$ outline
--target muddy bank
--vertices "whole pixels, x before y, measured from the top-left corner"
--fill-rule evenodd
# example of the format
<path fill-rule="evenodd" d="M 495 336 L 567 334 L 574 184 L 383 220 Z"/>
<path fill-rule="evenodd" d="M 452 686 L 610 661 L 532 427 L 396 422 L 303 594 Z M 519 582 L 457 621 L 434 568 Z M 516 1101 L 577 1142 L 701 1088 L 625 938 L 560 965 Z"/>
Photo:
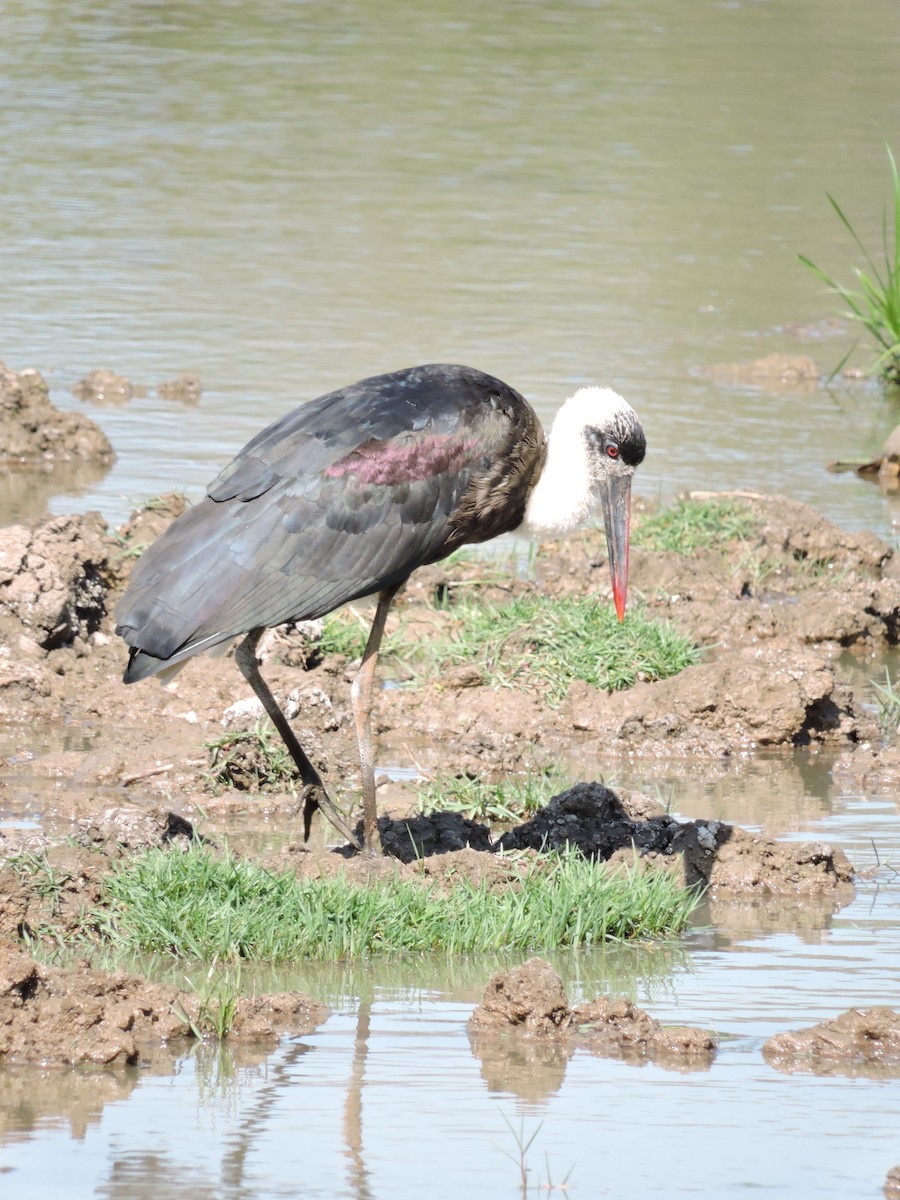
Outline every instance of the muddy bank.
<path fill-rule="evenodd" d="M 495 974 L 486 985 L 481 1004 L 474 1010 L 467 1026 L 474 1053 L 480 1057 L 486 1050 L 492 1035 L 511 1035 L 517 1038 L 551 1040 L 568 1056 L 580 1047 L 592 1053 L 638 1063 L 648 1061 L 673 1070 L 708 1070 L 716 1051 L 716 1040 L 708 1031 L 686 1027 L 665 1027 L 624 997 L 602 997 L 572 1008 L 558 973 L 544 960 L 533 958 L 515 968 Z"/>
<path fill-rule="evenodd" d="M 17 373 L 0 362 L 0 472 L 17 466 L 35 470 L 52 470 L 56 464 L 78 461 L 109 465 L 115 460 L 115 453 L 106 436 L 96 424 L 82 414 L 61 412 L 50 401 L 48 387 L 38 371 L 29 368 Z"/>
<path fill-rule="evenodd" d="M 670 620 L 702 648 L 701 662 L 669 678 L 611 694 L 576 681 L 559 707 L 549 706 L 539 687 L 497 688 L 486 681 L 476 665 L 429 672 L 379 694 L 376 720 L 383 753 L 397 758 L 415 733 L 415 762 L 425 769 L 477 774 L 543 769 L 575 749 L 594 755 L 724 757 L 765 747 L 821 746 L 848 749 L 881 743 L 871 694 L 861 694 L 843 673 L 839 656 L 848 650 L 859 659 L 896 644 L 900 630 L 900 585 L 891 548 L 870 535 L 848 535 L 802 505 L 774 498 L 748 500 L 756 522 L 753 539 L 684 556 L 634 547 L 631 590 L 653 615 Z M 3 662 L 0 717 L 9 724 L 47 720 L 94 723 L 97 746 L 107 751 L 102 776 L 127 779 L 171 763 L 165 783 L 189 801 L 208 789 L 190 761 L 204 759 L 203 742 L 222 736 L 222 729 L 252 725 L 257 710 L 230 658 L 193 660 L 168 689 L 151 682 L 125 691 L 119 680 L 126 653 L 113 632 L 113 609 L 135 557 L 184 505 L 174 497 L 140 514 L 114 535 L 95 517 L 63 517 L 0 531 L 0 652 Z M 453 632 L 457 594 L 481 594 L 489 601 L 529 592 L 603 594 L 606 568 L 602 531 L 593 530 L 564 543 L 540 548 L 537 580 L 465 560 L 420 571 L 400 599 L 392 622 L 414 638 Z M 318 653 L 306 634 L 288 630 L 271 634 L 264 649 L 267 676 L 282 702 L 290 694 L 310 752 L 341 789 L 354 790 L 355 750 L 348 697 L 354 663 Z M 86 758 L 69 766 L 89 778 L 92 764 Z M 193 750 L 188 752 L 184 724 L 193 725 Z M 249 700 L 236 722 L 233 704 Z"/>
<path fill-rule="evenodd" d="M 197 1037 L 208 1021 L 202 997 L 134 975 L 93 970 L 84 962 L 71 971 L 42 965 L 16 946 L 0 939 L 0 1063 L 29 1061 L 104 1066 L 137 1065 L 148 1050 L 170 1040 Z M 326 1008 L 300 993 L 238 998 L 230 1038 L 275 1041 L 283 1032 L 308 1033 L 327 1017 Z"/>
<path fill-rule="evenodd" d="M 873 702 L 841 673 L 847 651 L 860 658 L 895 644 L 900 628 L 900 583 L 892 550 L 870 534 L 847 534 L 804 506 L 780 498 L 743 498 L 753 517 L 752 536 L 689 556 L 641 548 L 637 516 L 632 589 L 652 613 L 678 623 L 703 649 L 702 661 L 672 677 L 611 694 L 577 681 L 556 709 L 539 690 L 487 684 L 477 666 L 432 670 L 417 678 L 386 661 L 404 683 L 379 693 L 376 721 L 382 756 L 439 774 L 489 776 L 545 769 L 574 754 L 606 759 L 614 772 L 617 757 L 727 758 L 763 747 L 842 747 L 842 770 L 895 770 L 890 750 L 883 750 Z M 135 558 L 185 506 L 180 497 L 156 501 L 113 534 L 96 515 L 56 518 L 0 530 L 0 732 L 9 747 L 0 774 L 0 803 L 23 818 L 39 811 L 45 828 L 106 820 L 103 814 L 165 806 L 185 817 L 225 822 L 242 811 L 290 823 L 301 806 L 291 779 L 268 771 L 259 744 L 244 740 L 262 714 L 230 657 L 193 659 L 170 685 L 122 686 L 125 648 L 114 635 L 114 608 Z M 680 859 L 690 882 L 750 893 L 811 893 L 847 883 L 849 867 L 825 847 L 781 847 L 721 822 L 672 823 L 662 812 L 625 813 L 642 827 L 621 826 L 621 813 L 581 813 L 547 813 L 533 830 L 507 834 L 504 849 L 565 835 L 598 856 L 618 821 L 623 840 L 609 849 Z M 358 766 L 349 695 L 356 664 L 318 647 L 319 627 L 271 630 L 259 647 L 268 679 L 335 795 L 351 811 L 357 800 Z M 539 579 L 523 578 L 504 565 L 464 559 L 419 571 L 401 598 L 392 625 L 423 634 L 453 628 L 459 594 L 479 594 L 488 602 L 536 589 L 553 594 L 604 590 L 607 571 L 602 530 L 540 548 Z M 497 834 L 448 822 L 399 831 L 395 855 L 487 847 Z M 52 724 L 85 731 L 84 743 L 44 750 L 32 731 Z M 382 789 L 386 817 L 407 817 L 416 804 L 412 787 L 395 783 Z"/>

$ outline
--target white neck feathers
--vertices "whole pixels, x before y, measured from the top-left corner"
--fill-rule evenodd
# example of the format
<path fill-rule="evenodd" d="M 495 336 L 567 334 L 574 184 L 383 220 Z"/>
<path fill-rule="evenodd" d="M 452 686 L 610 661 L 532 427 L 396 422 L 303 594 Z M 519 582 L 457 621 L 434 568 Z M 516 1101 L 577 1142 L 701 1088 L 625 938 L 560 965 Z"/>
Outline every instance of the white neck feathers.
<path fill-rule="evenodd" d="M 615 412 L 630 408 L 622 397 L 610 388 L 588 387 L 579 390 L 562 405 L 554 419 L 548 439 L 547 459 L 543 470 L 528 500 L 524 522 L 527 532 L 539 537 L 556 537 L 571 531 L 588 517 L 597 505 L 596 480 L 591 470 L 585 428 L 608 428 Z"/>

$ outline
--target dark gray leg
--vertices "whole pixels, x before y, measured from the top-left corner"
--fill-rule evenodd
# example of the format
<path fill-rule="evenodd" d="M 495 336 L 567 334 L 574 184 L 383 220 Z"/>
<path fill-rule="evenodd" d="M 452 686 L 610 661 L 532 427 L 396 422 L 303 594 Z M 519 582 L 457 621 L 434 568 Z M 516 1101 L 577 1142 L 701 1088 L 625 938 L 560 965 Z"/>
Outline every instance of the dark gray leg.
<path fill-rule="evenodd" d="M 364 821 L 364 844 L 366 852 L 373 856 L 383 853 L 377 821 L 374 768 L 375 761 L 371 727 L 371 712 L 374 694 L 374 681 L 378 655 L 388 612 L 400 584 L 379 593 L 376 612 L 360 667 L 351 689 L 351 696 L 356 726 L 361 767 Z"/>
<path fill-rule="evenodd" d="M 249 633 L 235 649 L 235 660 L 242 674 L 253 690 L 285 744 L 297 767 L 304 787 L 304 837 L 308 839 L 312 815 L 317 807 L 321 808 L 324 814 L 337 830 L 358 849 L 362 849 L 358 839 L 328 795 L 318 772 L 306 755 L 268 686 L 261 676 L 256 655 L 256 648 L 264 630 L 259 628 Z"/>

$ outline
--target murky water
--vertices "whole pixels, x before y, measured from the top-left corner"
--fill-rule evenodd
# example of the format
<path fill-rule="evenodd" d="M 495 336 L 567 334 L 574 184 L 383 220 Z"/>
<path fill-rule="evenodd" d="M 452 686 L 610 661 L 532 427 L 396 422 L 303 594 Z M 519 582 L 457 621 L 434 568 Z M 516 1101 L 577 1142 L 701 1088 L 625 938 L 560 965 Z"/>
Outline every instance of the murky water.
<path fill-rule="evenodd" d="M 0 355 L 11 365 L 46 370 L 58 402 L 78 406 L 68 389 L 89 370 L 109 366 L 152 388 L 181 369 L 197 371 L 207 390 L 195 409 L 150 395 L 123 408 L 85 406 L 114 440 L 120 460 L 104 480 L 72 480 L 48 502 L 55 511 L 93 506 L 120 520 L 135 499 L 177 486 L 195 494 L 261 424 L 309 397 L 367 374 L 419 361 L 465 360 L 510 380 L 549 414 L 576 383 L 608 380 L 634 399 L 652 446 L 640 483 L 649 496 L 689 486 L 776 489 L 811 501 L 846 523 L 889 530 L 892 509 L 873 488 L 824 472 L 825 462 L 876 450 L 898 411 L 866 386 L 781 396 L 705 381 L 695 368 L 779 351 L 811 353 L 830 370 L 854 336 L 820 323 L 838 308 L 795 257 L 801 250 L 849 282 L 854 249 L 824 197 L 838 195 L 866 243 L 877 248 L 889 183 L 884 143 L 900 125 L 895 69 L 900 17 L 894 0 L 869 0 L 850 11 L 837 0 L 801 8 L 773 3 L 678 3 L 446 4 L 288 3 L 87 4 L 80 0 L 12 0 L 4 6 L 0 58 L 0 132 L 6 187 L 0 214 Z M 49 501 L 43 483 L 39 494 L 17 488 L 10 518 L 33 516 Z"/>
<path fill-rule="evenodd" d="M 16 1195 L 280 1197 L 297 1195 L 363 1197 L 440 1196 L 520 1196 L 517 1139 L 535 1139 L 526 1159 L 533 1188 L 568 1177 L 569 1196 L 725 1196 L 761 1188 L 777 1198 L 878 1196 L 885 1173 L 898 1157 L 898 1086 L 888 1079 L 781 1075 L 766 1065 L 759 1051 L 765 1037 L 856 1007 L 897 1001 L 900 891 L 889 881 L 863 881 L 851 906 L 830 915 L 768 905 L 716 911 L 716 926 L 701 925 L 678 946 L 616 948 L 592 954 L 552 956 L 573 996 L 624 990 L 664 1021 L 695 1023 L 718 1030 L 723 1046 L 710 1071 L 685 1075 L 590 1057 L 526 1052 L 495 1042 L 469 1044 L 464 1025 L 486 978 L 504 960 L 418 961 L 260 973 L 259 986 L 302 986 L 335 1005 L 337 1012 L 317 1034 L 286 1042 L 270 1056 L 204 1049 L 186 1059 L 163 1055 L 146 1070 L 119 1073 L 111 1083 L 80 1072 L 28 1073 L 6 1072 L 5 1138 L 0 1157 Z M 897 863 L 896 805 L 876 798 L 837 805 L 839 812 L 804 832 L 844 841 L 860 866 L 872 865 L 871 832 L 885 856 Z"/>
<path fill-rule="evenodd" d="M 823 464 L 873 452 L 898 418 L 897 406 L 865 384 L 784 396 L 704 380 L 697 368 L 777 351 L 812 354 L 826 369 L 838 363 L 854 335 L 825 323 L 833 303 L 795 259 L 800 250 L 849 281 L 853 250 L 824 196 L 836 194 L 868 244 L 877 247 L 888 182 L 884 144 L 900 127 L 900 13 L 894 0 L 841 3 L 526 3 L 338 4 L 86 3 L 79 0 L 9 0 L 0 29 L 0 147 L 5 185 L 0 211 L 0 358 L 46 372 L 58 404 L 85 409 L 104 426 L 120 456 L 107 476 L 0 480 L 0 520 L 95 507 L 117 522 L 136 499 L 174 487 L 195 493 L 261 424 L 310 396 L 373 372 L 425 360 L 465 360 L 510 380 L 549 416 L 563 395 L 585 380 L 609 381 L 635 400 L 651 440 L 637 490 L 650 496 L 689 487 L 774 489 L 809 501 L 843 524 L 892 534 L 893 502 Z M 625 988 L 660 1018 L 714 1026 L 726 1039 L 710 1072 L 684 1076 L 576 1055 L 567 1063 L 524 1064 L 502 1049 L 478 1059 L 463 1027 L 494 962 L 388 964 L 282 980 L 330 999 L 337 1013 L 320 1032 L 253 1060 L 201 1053 L 121 1074 L 3 1072 L 0 1186 L 19 1196 L 208 1197 L 521 1195 L 515 1138 L 536 1136 L 528 1156 L 532 1186 L 568 1179 L 569 1196 L 728 1196 L 763 1188 L 769 1196 L 877 1197 L 887 1169 L 900 1160 L 897 1081 L 779 1076 L 759 1056 L 763 1038 L 861 1004 L 900 1004 L 900 889 L 884 867 L 843 911 L 822 913 L 786 905 L 717 910 L 679 947 L 556 958 L 572 992 Z M 815 836 L 842 844 L 858 864 L 900 863 L 894 797 L 841 796 L 815 756 L 777 765 L 765 758 L 707 775 L 672 763 L 637 780 L 687 813 L 729 817 L 783 836 Z M 150 395 L 119 408 L 82 405 L 69 392 L 81 375 L 105 365 L 152 389 L 181 370 L 197 371 L 206 390 L 193 409 Z"/>

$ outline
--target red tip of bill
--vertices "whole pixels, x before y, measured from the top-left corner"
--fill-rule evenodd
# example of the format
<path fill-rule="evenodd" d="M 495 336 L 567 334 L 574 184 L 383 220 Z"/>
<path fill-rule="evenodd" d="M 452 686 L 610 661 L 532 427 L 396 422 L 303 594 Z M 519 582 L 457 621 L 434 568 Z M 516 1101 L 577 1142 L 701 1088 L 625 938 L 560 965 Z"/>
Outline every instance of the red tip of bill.
<path fill-rule="evenodd" d="M 613 593 L 616 612 L 620 622 L 624 621 L 626 602 L 626 596 L 624 587 L 620 587 L 616 586 Z"/>

